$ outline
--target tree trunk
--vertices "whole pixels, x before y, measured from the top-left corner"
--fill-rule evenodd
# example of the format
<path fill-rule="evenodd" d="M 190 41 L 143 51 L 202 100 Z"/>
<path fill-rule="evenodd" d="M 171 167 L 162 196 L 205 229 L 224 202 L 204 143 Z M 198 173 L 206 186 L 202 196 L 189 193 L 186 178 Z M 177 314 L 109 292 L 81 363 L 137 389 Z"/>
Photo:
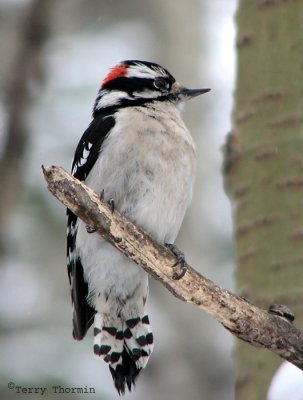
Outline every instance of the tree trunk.
<path fill-rule="evenodd" d="M 302 95 L 303 49 L 302 23 L 303 19 L 303 3 L 298 1 L 266 0 L 241 0 L 237 16 L 238 32 L 238 71 L 233 128 L 226 147 L 226 185 L 234 206 L 234 217 L 237 269 L 237 281 L 239 293 L 261 307 L 266 308 L 272 303 L 285 304 L 295 313 L 297 327 L 303 326 L 302 290 L 303 274 L 303 136 L 303 99 Z M 246 344 L 238 342 L 235 353 L 237 377 L 236 400 L 265 399 L 271 379 L 280 362 L 276 356 L 268 352 L 256 351 Z"/>

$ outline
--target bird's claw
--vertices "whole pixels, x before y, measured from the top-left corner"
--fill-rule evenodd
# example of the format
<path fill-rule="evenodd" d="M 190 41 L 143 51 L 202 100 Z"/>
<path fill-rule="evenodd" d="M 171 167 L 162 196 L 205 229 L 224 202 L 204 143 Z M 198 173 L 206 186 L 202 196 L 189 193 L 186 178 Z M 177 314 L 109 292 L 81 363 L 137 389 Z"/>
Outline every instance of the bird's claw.
<path fill-rule="evenodd" d="M 86 229 L 87 233 L 91 234 L 92 233 L 96 232 L 96 229 L 88 225 L 87 224 Z M 115 204 L 113 199 L 110 199 L 108 202 L 108 203 L 111 208 L 112 213 L 113 213 L 115 208 Z M 100 199 L 103 200 L 104 200 L 104 196 L 105 192 L 103 188 L 100 194 Z"/>
<path fill-rule="evenodd" d="M 86 229 L 87 233 L 91 234 L 92 233 L 96 232 L 96 229 L 88 225 L 86 225 Z"/>
<path fill-rule="evenodd" d="M 171 267 L 174 268 L 177 266 L 180 266 L 180 271 L 174 271 L 173 274 L 172 278 L 175 280 L 179 280 L 184 277 L 185 273 L 187 272 L 188 266 L 188 265 L 185 259 L 184 253 L 174 244 L 169 243 L 165 243 L 165 245 L 177 258 L 177 259 L 176 263 Z"/>
<path fill-rule="evenodd" d="M 107 202 L 108 204 L 111 208 L 112 214 L 115 210 L 115 202 L 113 198 L 109 199 Z M 103 200 L 104 200 L 105 194 L 105 192 L 103 188 L 100 194 L 100 199 Z"/>
<path fill-rule="evenodd" d="M 115 209 L 115 205 L 114 198 L 113 200 L 112 198 L 108 200 L 108 203 L 111 208 L 112 213 L 114 213 Z"/>

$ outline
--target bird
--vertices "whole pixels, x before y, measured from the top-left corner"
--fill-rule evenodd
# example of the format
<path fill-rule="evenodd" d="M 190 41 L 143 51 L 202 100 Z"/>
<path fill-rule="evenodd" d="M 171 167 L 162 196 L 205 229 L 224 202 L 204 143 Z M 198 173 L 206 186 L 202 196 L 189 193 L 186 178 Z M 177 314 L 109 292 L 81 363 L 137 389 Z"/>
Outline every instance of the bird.
<path fill-rule="evenodd" d="M 112 67 L 101 83 L 93 108 L 91 121 L 77 145 L 72 164 L 72 175 L 92 189 L 112 205 L 112 211 L 118 210 L 159 242 L 172 250 L 180 262 L 185 261 L 174 243 L 192 197 L 196 171 L 196 147 L 192 137 L 185 125 L 181 114 L 184 102 L 211 89 L 190 89 L 179 84 L 169 72 L 157 63 L 138 60 L 125 60 Z M 94 323 L 94 354 L 108 364 L 118 394 L 124 394 L 126 389 L 131 391 L 140 372 L 146 366 L 154 346 L 153 335 L 147 311 L 147 302 L 149 290 L 147 273 L 99 236 L 92 228 L 87 226 L 71 211 L 67 208 L 67 266 L 73 311 L 73 338 L 81 341 Z"/>

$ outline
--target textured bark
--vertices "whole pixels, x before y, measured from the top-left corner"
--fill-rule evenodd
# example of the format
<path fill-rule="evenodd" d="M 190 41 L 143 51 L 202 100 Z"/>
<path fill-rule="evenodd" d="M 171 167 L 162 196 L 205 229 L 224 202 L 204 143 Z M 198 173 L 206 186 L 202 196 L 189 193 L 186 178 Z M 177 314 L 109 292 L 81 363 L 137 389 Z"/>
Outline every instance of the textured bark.
<path fill-rule="evenodd" d="M 227 147 L 226 183 L 235 211 L 234 216 L 237 268 L 237 281 L 239 292 L 261 307 L 273 303 L 286 304 L 294 311 L 298 325 L 303 327 L 302 289 L 303 273 L 303 211 L 302 206 L 303 184 L 303 143 L 302 139 L 303 123 L 302 75 L 303 55 L 303 42 L 301 33 L 303 14 L 303 1 L 275 0 L 267 1 L 241 0 L 237 16 L 238 28 L 238 71 L 233 128 Z M 238 343 L 236 348 L 237 380 L 236 396 L 237 400 L 265 399 L 271 379 L 279 364 L 279 360 L 266 352 L 252 352 L 251 348 Z"/>
<path fill-rule="evenodd" d="M 117 211 L 112 212 L 111 207 L 89 188 L 59 167 L 42 167 L 50 192 L 57 197 L 60 202 L 70 209 L 89 226 L 95 228 L 98 233 L 126 256 L 138 264 L 147 272 L 162 283 L 174 296 L 186 302 L 191 303 L 209 313 L 227 329 L 239 338 L 255 346 L 268 349 L 303 369 L 303 333 L 296 329 L 290 321 L 291 317 L 287 310 L 280 317 L 276 309 L 272 310 L 276 313 L 270 313 L 255 306 L 244 299 L 225 290 L 201 275 L 190 266 L 184 277 L 179 280 L 174 279 L 174 274 L 179 267 L 174 267 L 176 260 L 174 255 Z"/>

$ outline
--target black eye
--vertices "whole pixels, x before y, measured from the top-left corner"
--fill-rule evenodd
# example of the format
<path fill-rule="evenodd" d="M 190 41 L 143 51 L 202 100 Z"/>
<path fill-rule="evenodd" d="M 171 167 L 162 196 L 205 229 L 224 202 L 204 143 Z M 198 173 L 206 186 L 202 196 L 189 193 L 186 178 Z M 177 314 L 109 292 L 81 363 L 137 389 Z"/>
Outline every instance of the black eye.
<path fill-rule="evenodd" d="M 155 78 L 153 83 L 156 88 L 162 91 L 168 91 L 170 89 L 170 85 L 168 81 L 164 78 Z"/>

